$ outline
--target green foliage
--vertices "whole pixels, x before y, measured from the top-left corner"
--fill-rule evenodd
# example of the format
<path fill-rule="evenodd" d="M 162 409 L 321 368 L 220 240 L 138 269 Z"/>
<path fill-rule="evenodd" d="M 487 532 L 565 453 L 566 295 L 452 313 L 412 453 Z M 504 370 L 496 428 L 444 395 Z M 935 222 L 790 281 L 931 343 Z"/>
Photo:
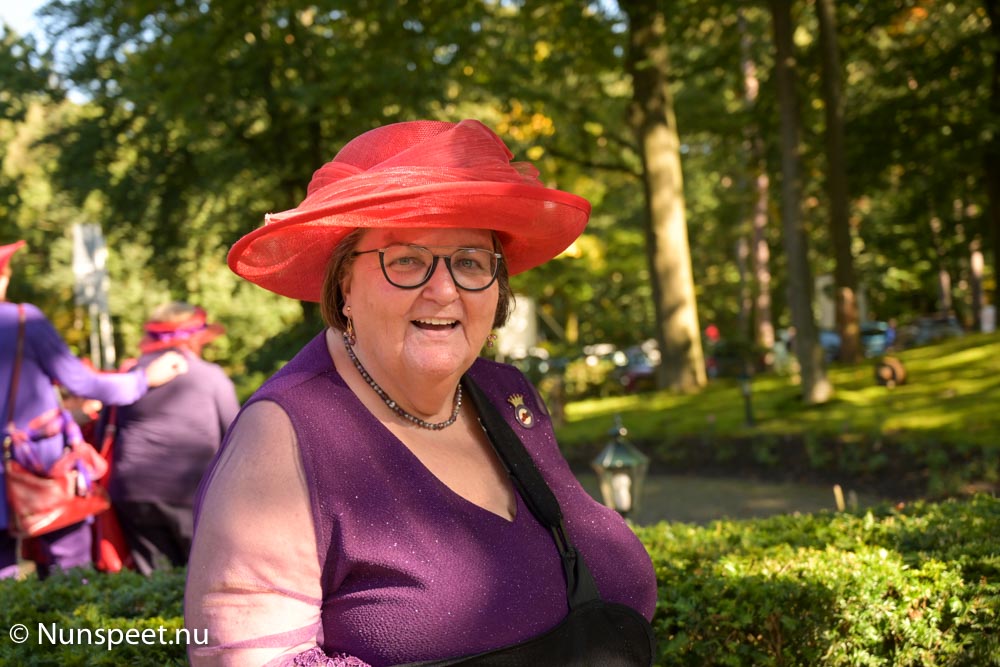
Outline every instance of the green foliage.
<path fill-rule="evenodd" d="M 989 665 L 1000 664 L 1000 566 L 991 537 L 1000 527 L 1000 500 L 983 494 L 966 502 L 926 503 L 858 515 L 825 513 L 736 522 L 724 521 L 700 527 L 682 524 L 660 524 L 636 529 L 652 556 L 659 584 L 659 600 L 654 623 L 660 651 L 659 665 Z"/>
<path fill-rule="evenodd" d="M 616 384 L 612 374 L 616 367 L 612 360 L 594 358 L 593 362 L 585 358 L 580 358 L 569 363 L 563 373 L 565 396 L 567 400 L 581 400 L 589 398 L 604 397 L 617 393 L 621 386 Z"/>
<path fill-rule="evenodd" d="M 1000 571 L 994 537 L 1000 529 L 1000 499 L 982 494 L 961 502 L 926 503 L 854 513 L 779 516 L 749 521 L 718 521 L 703 527 L 667 522 L 635 529 L 652 558 L 658 583 L 658 601 L 653 623 L 660 653 L 655 665 L 805 666 L 948 666 L 1000 664 Z M 6 638 L 0 643 L 0 663 L 20 665 L 186 665 L 185 645 L 168 643 L 182 627 L 183 570 L 155 574 L 148 579 L 130 571 L 111 576 L 78 569 L 40 582 L 32 574 L 24 581 L 0 580 L 0 627 L 27 626 L 30 638 L 20 645 Z M 75 645 L 41 644 L 39 623 L 53 636 L 77 639 Z M 200 642 L 205 636 L 190 628 L 188 636 Z M 131 628 L 133 644 L 122 641 Z M 105 636 L 121 642 L 110 648 Z"/>
<path fill-rule="evenodd" d="M 38 52 L 34 37 L 17 35 L 4 23 L 0 23 L 0 70 L 3 74 L 4 85 L 0 97 L 0 119 L 10 121 L 24 121 L 33 102 L 54 93 L 58 94 L 50 85 L 49 78 L 51 74 L 51 58 L 44 56 Z"/>
<path fill-rule="evenodd" d="M 260 350 L 271 337 L 312 329 L 313 316 L 228 276 L 224 255 L 235 239 L 261 223 L 264 213 L 297 205 L 312 172 L 352 136 L 377 125 L 407 119 L 481 117 L 505 138 L 518 158 L 534 161 L 547 184 L 581 193 L 595 205 L 587 233 L 565 257 L 514 279 L 515 288 L 539 301 L 544 343 L 555 355 L 573 357 L 589 343 L 635 344 L 656 331 L 643 222 L 642 164 L 626 121 L 632 90 L 622 67 L 630 26 L 617 4 L 558 1 L 419 3 L 351 2 L 308 7 L 289 0 L 189 2 L 76 0 L 48 3 L 40 18 L 52 50 L 6 31 L 0 36 L 0 150 L 0 213 L 6 236 L 27 238 L 30 248 L 18 256 L 10 297 L 39 303 L 74 347 L 85 348 L 87 323 L 70 305 L 69 230 L 74 222 L 100 222 L 111 247 L 113 313 L 121 356 L 131 355 L 144 314 L 167 296 L 199 302 L 229 327 L 229 336 L 215 345 L 217 357 L 248 390 L 289 355 Z M 982 153 L 998 122 L 989 106 L 989 77 L 994 49 L 985 10 L 977 0 L 962 0 L 932 7 L 892 1 L 875 8 L 838 2 L 855 263 L 873 314 L 885 320 L 945 307 L 945 295 L 965 322 L 972 318 L 970 245 L 988 240 Z M 759 168 L 770 178 L 768 239 L 774 323 L 787 324 L 785 264 L 776 219 L 779 176 L 770 15 L 752 2 L 672 2 L 667 30 L 699 320 L 718 323 L 727 338 L 749 333 L 741 312 L 743 292 L 754 284 L 736 260 L 737 242 L 747 237 Z M 793 2 L 803 121 L 804 226 L 810 237 L 813 274 L 830 272 L 817 31 L 813 5 Z M 744 72 L 753 64 L 760 86 L 755 102 L 747 101 Z M 951 275 L 951 294 L 937 294 L 941 270 Z M 995 284 L 988 255 L 983 286 L 988 297 Z M 756 141 L 763 148 L 761 164 L 749 147 Z"/>
<path fill-rule="evenodd" d="M 24 581 L 0 580 L 0 596 L 4 601 L 0 624 L 6 629 L 22 623 L 28 630 L 28 639 L 19 645 L 6 635 L 0 643 L 0 663 L 36 667 L 72 665 L 187 665 L 185 634 L 176 632 L 183 627 L 182 601 L 185 571 L 159 572 L 148 578 L 131 571 L 108 575 L 86 570 L 74 570 L 67 573 L 59 573 L 40 583 L 32 574 Z M 186 637 L 204 641 L 204 632 Z"/>

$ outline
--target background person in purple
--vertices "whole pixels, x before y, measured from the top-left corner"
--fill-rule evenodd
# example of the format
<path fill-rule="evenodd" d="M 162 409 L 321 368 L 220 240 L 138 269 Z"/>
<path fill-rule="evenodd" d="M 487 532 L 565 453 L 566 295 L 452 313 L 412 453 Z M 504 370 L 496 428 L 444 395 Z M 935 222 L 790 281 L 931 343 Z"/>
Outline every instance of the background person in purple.
<path fill-rule="evenodd" d="M 145 368 L 171 350 L 182 353 L 188 361 L 188 372 L 167 385 L 150 392 L 134 403 L 117 409 L 117 426 L 112 473 L 109 490 L 136 565 L 140 572 L 148 575 L 155 569 L 186 566 L 193 533 L 192 505 L 199 481 L 239 409 L 239 403 L 233 383 L 219 365 L 201 359 L 202 348 L 224 332 L 223 326 L 207 323 L 204 309 L 182 302 L 174 302 L 155 308 L 145 326 L 146 335 L 140 343 L 139 368 Z"/>
<path fill-rule="evenodd" d="M 107 404 L 121 405 L 131 403 L 146 394 L 148 388 L 162 385 L 187 371 L 187 359 L 175 352 L 160 358 L 156 364 L 124 374 L 102 374 L 92 371 L 71 352 L 61 337 L 37 307 L 27 303 L 22 305 L 26 316 L 20 379 L 18 383 L 13 422 L 15 429 L 27 430 L 28 423 L 38 415 L 59 406 L 59 396 L 52 383 L 57 381 L 74 395 L 97 399 Z M 23 240 L 0 247 L 0 394 L 3 398 L 2 414 L 5 421 L 10 401 L 11 378 L 16 353 L 19 316 L 19 305 L 6 301 L 7 289 L 12 277 L 11 256 L 24 245 Z M 51 565 L 65 569 L 91 564 L 91 531 L 86 521 L 38 537 L 36 545 L 41 550 L 39 576 L 45 577 Z M 0 495 L 0 577 L 17 576 L 17 540 L 6 531 L 9 521 L 6 493 Z M 62 454 L 63 440 L 62 433 L 30 442 L 31 453 L 44 466 L 50 466 Z M 3 423 L 2 428 L 5 436 L 9 426 Z"/>
<path fill-rule="evenodd" d="M 265 225 L 239 240 L 229 253 L 229 265 L 236 273 L 280 295 L 320 303 L 327 326 L 248 400 L 201 485 L 185 598 L 185 626 L 206 630 L 212 646 L 190 647 L 194 665 L 394 665 L 474 654 L 524 642 L 551 630 L 569 614 L 566 579 L 552 533 L 533 516 L 495 453 L 463 385 L 473 379 L 520 440 L 561 505 L 567 534 L 582 554 L 604 600 L 629 606 L 649 620 L 655 608 L 656 583 L 651 561 L 637 537 L 618 514 L 594 501 L 576 480 L 558 448 L 547 412 L 537 392 L 517 369 L 478 356 L 514 305 L 508 276 L 538 266 L 564 251 L 584 229 L 591 209 L 586 199 L 542 185 L 532 164 L 517 162 L 499 137 L 477 120 L 457 122 L 418 121 L 390 124 L 355 137 L 314 174 L 305 200 L 295 209 L 267 216 Z"/>

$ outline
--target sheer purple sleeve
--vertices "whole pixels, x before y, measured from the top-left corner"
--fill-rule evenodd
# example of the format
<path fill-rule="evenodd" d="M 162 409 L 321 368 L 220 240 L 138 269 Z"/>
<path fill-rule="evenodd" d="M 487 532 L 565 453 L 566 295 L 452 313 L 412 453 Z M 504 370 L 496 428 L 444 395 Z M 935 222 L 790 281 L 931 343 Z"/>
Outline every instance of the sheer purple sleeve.
<path fill-rule="evenodd" d="M 281 667 L 298 665 L 365 666 L 359 659 L 341 654 L 325 655 L 322 649 L 321 604 L 322 600 L 321 571 L 307 487 L 295 435 L 287 416 L 276 404 L 264 401 L 253 404 L 237 418 L 216 466 L 210 473 L 200 502 L 185 591 L 185 627 L 208 638 L 206 644 L 188 646 L 191 665 L 263 665 Z"/>

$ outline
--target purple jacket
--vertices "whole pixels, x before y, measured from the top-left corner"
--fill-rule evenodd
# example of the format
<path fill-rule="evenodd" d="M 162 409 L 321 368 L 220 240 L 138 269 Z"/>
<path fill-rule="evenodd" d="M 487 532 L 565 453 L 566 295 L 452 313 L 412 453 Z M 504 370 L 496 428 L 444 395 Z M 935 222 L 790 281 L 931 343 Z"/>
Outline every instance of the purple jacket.
<path fill-rule="evenodd" d="M 135 502 L 162 502 L 191 508 L 200 478 L 217 450 L 227 429 L 239 410 L 239 403 L 233 383 L 220 366 L 188 353 L 188 372 L 161 386 L 150 390 L 142 399 L 117 411 L 117 429 L 114 452 L 114 469 L 109 488 L 113 500 Z M 141 356 L 139 365 L 142 369 L 163 353 L 159 352 Z"/>
<path fill-rule="evenodd" d="M 26 320 L 25 325 L 24 348 L 14 414 L 14 423 L 20 429 L 26 429 L 28 422 L 38 415 L 57 406 L 59 401 L 52 382 L 57 381 L 74 395 L 97 399 L 108 404 L 122 405 L 134 402 L 147 392 L 145 373 L 141 371 L 119 374 L 101 374 L 93 372 L 74 355 L 54 328 L 37 307 L 24 303 Z M 15 356 L 18 325 L 18 308 L 16 303 L 0 302 L 0 398 L 3 402 L 0 420 L 6 420 L 9 402 L 10 384 Z M 32 446 L 34 453 L 44 466 L 48 467 L 60 456 L 63 444 L 61 435 L 36 441 Z M 0 494 L 0 529 L 8 524 L 6 494 Z"/>
<path fill-rule="evenodd" d="M 311 499 L 322 578 L 323 648 L 327 654 L 346 653 L 378 666 L 476 653 L 521 641 L 553 628 L 568 612 L 564 577 L 551 534 L 538 523 L 519 496 L 515 520 L 506 520 L 460 497 L 428 471 L 400 441 L 370 414 L 337 373 L 320 334 L 248 401 L 271 400 L 287 412 L 297 435 Z M 650 558 L 628 525 L 613 511 L 594 501 L 576 480 L 559 451 L 546 410 L 525 377 L 515 368 L 479 359 L 468 372 L 512 425 L 560 502 L 570 538 L 582 552 L 604 599 L 629 605 L 651 619 L 656 603 L 656 581 Z M 509 397 L 520 395 L 535 418 L 531 429 L 519 424 Z"/>

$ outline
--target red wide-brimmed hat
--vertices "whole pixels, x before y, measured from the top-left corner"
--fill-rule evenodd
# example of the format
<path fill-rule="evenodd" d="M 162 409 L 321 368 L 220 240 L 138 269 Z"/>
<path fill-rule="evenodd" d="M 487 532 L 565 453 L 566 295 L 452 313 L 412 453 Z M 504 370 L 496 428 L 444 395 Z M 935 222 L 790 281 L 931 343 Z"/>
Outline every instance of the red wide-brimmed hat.
<path fill-rule="evenodd" d="M 27 243 L 21 239 L 13 243 L 0 246 L 0 272 L 4 271 L 14 253 L 15 253 Z"/>
<path fill-rule="evenodd" d="M 273 292 L 304 301 L 320 301 L 325 270 L 333 248 L 355 228 L 472 228 L 493 230 L 499 235 L 509 274 L 516 274 L 544 263 L 561 253 L 582 233 L 592 209 L 587 199 L 542 185 L 536 168 L 526 162 L 511 162 L 513 154 L 496 134 L 477 120 L 465 120 L 458 123 L 419 121 L 396 123 L 369 131 L 348 142 L 329 163 L 314 172 L 305 200 L 296 208 L 265 216 L 265 225 L 237 241 L 228 254 L 228 264 L 235 273 Z"/>
<path fill-rule="evenodd" d="M 222 325 L 208 323 L 206 313 L 201 307 L 195 307 L 193 312 L 188 318 L 178 321 L 165 321 L 149 320 L 144 325 L 145 334 L 138 347 L 143 354 L 185 345 L 199 349 L 226 332 Z"/>

